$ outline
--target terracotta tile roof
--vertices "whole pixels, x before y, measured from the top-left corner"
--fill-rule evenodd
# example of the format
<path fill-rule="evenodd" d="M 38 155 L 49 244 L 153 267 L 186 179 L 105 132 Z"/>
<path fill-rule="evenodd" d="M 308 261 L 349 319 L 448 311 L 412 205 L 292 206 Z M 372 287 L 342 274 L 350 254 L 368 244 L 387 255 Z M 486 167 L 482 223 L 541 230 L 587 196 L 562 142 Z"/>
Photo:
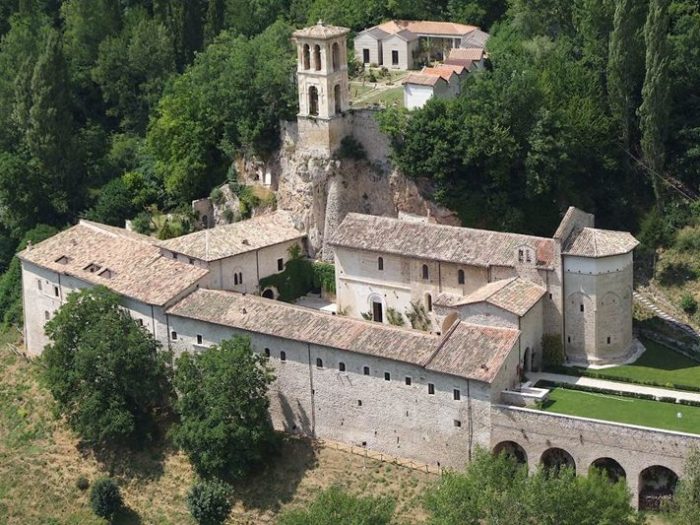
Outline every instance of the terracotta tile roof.
<path fill-rule="evenodd" d="M 183 236 L 159 242 L 159 245 L 168 250 L 205 261 L 212 261 L 222 259 L 276 244 L 303 238 L 305 234 L 297 230 L 290 214 L 285 211 L 277 211 L 270 214 L 263 215 L 247 220 L 196 232 Z"/>
<path fill-rule="evenodd" d="M 70 275 L 89 283 L 106 286 L 119 294 L 153 305 L 164 305 L 195 284 L 208 274 L 208 270 L 163 257 L 154 239 L 125 230 L 82 220 L 79 224 L 21 252 L 19 258 L 61 274 Z"/>
<path fill-rule="evenodd" d="M 492 382 L 512 349 L 517 343 L 520 334 L 519 330 L 482 326 L 460 322 L 446 340 L 438 352 L 425 368 L 429 370 L 444 373 L 488 383 Z"/>
<path fill-rule="evenodd" d="M 550 269 L 554 263 L 554 240 L 532 236 L 427 223 L 410 222 L 393 218 L 350 213 L 327 242 L 332 245 L 378 252 L 382 252 L 418 258 L 485 267 L 492 266 L 502 266 L 513 267 L 518 265 L 518 247 L 529 246 L 536 255 L 533 265 L 538 268 Z"/>
<path fill-rule="evenodd" d="M 403 30 L 407 30 L 418 35 L 438 35 L 450 37 L 461 37 L 468 33 L 479 29 L 475 26 L 447 22 L 431 21 L 392 20 L 375 26 L 388 33 L 394 34 Z"/>
<path fill-rule="evenodd" d="M 460 324 L 442 337 L 414 330 L 333 315 L 260 297 L 217 290 L 198 289 L 167 310 L 168 314 L 257 333 L 269 335 L 412 364 L 445 373 L 488 382 L 494 378 L 503 361 L 518 340 L 518 331 Z M 482 363 L 489 369 L 481 368 Z"/>
<path fill-rule="evenodd" d="M 466 72 L 467 68 L 462 64 L 451 64 L 445 63 L 439 65 L 434 69 L 443 70 L 448 70 L 453 72 L 458 75 L 461 75 Z"/>
<path fill-rule="evenodd" d="M 432 75 L 420 73 L 411 73 L 402 81 L 403 85 L 408 84 L 430 86 L 434 86 L 441 81 L 447 82 L 442 76 L 436 75 Z"/>
<path fill-rule="evenodd" d="M 328 39 L 348 34 L 351 29 L 343 27 L 328 25 L 319 20 L 317 24 L 294 31 L 293 37 L 298 38 Z"/>
<path fill-rule="evenodd" d="M 475 61 L 481 61 L 484 57 L 484 48 L 454 48 L 449 51 L 448 59 L 466 60 Z"/>
<path fill-rule="evenodd" d="M 628 253 L 638 246 L 639 242 L 628 232 L 606 230 L 587 227 L 573 232 L 568 238 L 562 247 L 562 254 L 569 255 L 587 257 L 604 257 L 618 255 Z"/>
<path fill-rule="evenodd" d="M 462 40 L 461 46 L 465 48 L 472 48 L 474 47 L 485 48 L 488 40 L 490 36 L 489 34 L 479 29 L 477 29 L 467 34 Z"/>
<path fill-rule="evenodd" d="M 438 67 L 424 67 L 421 72 L 422 75 L 438 76 L 444 79 L 448 82 L 450 82 L 453 76 L 457 74 L 454 70 L 448 68 Z"/>
<path fill-rule="evenodd" d="M 448 58 L 444 63 L 444 65 L 453 65 L 460 66 L 464 67 L 469 72 L 473 67 L 473 60 L 464 60 L 460 59 Z"/>
<path fill-rule="evenodd" d="M 524 279 L 518 278 L 511 278 L 492 282 L 482 287 L 465 297 L 443 294 L 439 295 L 435 302 L 435 306 L 462 306 L 484 302 L 520 316 L 524 315 L 543 297 L 546 292 L 544 288 Z"/>

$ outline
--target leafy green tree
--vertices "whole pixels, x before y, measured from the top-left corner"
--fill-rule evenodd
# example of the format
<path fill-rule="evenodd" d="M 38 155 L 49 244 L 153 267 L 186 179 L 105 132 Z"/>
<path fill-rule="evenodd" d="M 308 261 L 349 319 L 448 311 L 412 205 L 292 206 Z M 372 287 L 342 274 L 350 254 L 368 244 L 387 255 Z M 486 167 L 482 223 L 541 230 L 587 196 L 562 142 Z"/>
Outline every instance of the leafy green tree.
<path fill-rule="evenodd" d="M 321 492 L 306 508 L 284 512 L 277 521 L 278 525 L 388 525 L 392 520 L 396 503 L 390 498 L 377 498 L 370 496 L 352 496 L 336 485 Z"/>
<path fill-rule="evenodd" d="M 100 478 L 93 484 L 90 495 L 90 503 L 94 513 L 98 516 L 107 519 L 112 519 L 116 513 L 120 511 L 123 505 L 123 501 L 118 486 L 114 480 L 110 478 Z"/>
<path fill-rule="evenodd" d="M 275 439 L 268 413 L 267 389 L 273 378 L 264 357 L 253 352 L 249 338 L 238 336 L 196 354 L 184 353 L 177 361 L 174 383 L 178 396 L 175 408 L 181 420 L 173 432 L 174 441 L 188 456 L 195 469 L 201 476 L 208 477 L 212 476 L 241 478 L 250 472 L 254 466 L 261 464 L 272 449 Z"/>
<path fill-rule="evenodd" d="M 314 24 L 321 20 L 326 23 L 348 27 L 356 31 L 358 31 L 379 23 L 384 19 L 388 17 L 387 2 L 380 0 L 362 0 L 348 1 L 326 0 L 315 0 L 308 12 L 307 23 Z"/>
<path fill-rule="evenodd" d="M 644 45 L 643 28 L 646 13 L 648 9 L 645 2 L 637 0 L 617 0 L 614 15 L 614 28 L 610 39 L 609 56 L 607 69 L 608 75 L 608 98 L 612 115 L 618 123 L 621 135 L 622 147 L 627 151 L 631 151 L 632 144 L 636 142 L 638 125 L 636 115 L 636 111 L 641 101 L 641 91 L 644 75 Z"/>
<path fill-rule="evenodd" d="M 44 377 L 60 411 L 83 440 L 94 445 L 139 444 L 153 437 L 157 412 L 167 407 L 170 393 L 169 370 L 166 364 L 168 355 L 159 351 L 159 344 L 147 330 L 138 324 L 121 305 L 119 296 L 103 287 L 95 287 L 70 294 L 66 302 L 46 325 L 44 330 L 51 341 L 46 347 L 42 358 L 46 368 Z"/>
<path fill-rule="evenodd" d="M 117 35 L 107 38 L 101 43 L 95 65 L 92 71 L 92 78 L 100 87 L 104 100 L 108 105 L 107 114 L 118 118 L 121 128 L 142 134 L 145 130 L 151 110 L 157 105 L 167 80 L 175 71 L 175 61 L 174 50 L 171 38 L 164 26 L 155 20 L 151 19 L 141 11 L 135 11 L 123 31 Z"/>
<path fill-rule="evenodd" d="M 115 226 L 123 227 L 125 220 L 132 218 L 139 210 L 135 205 L 133 201 L 131 192 L 122 178 L 116 178 L 105 185 L 101 190 L 97 203 L 87 214 L 88 219 Z"/>
<path fill-rule="evenodd" d="M 646 73 L 642 90 L 642 102 L 639 111 L 643 159 L 650 178 L 658 206 L 663 204 L 662 184 L 660 178 L 664 175 L 666 159 L 665 143 L 668 132 L 668 118 L 670 97 L 669 60 L 668 34 L 670 21 L 669 10 L 670 0 L 650 0 L 648 14 L 644 30 L 644 36 L 646 47 Z"/>
<path fill-rule="evenodd" d="M 7 269 L 0 277 L 0 326 L 6 329 L 10 326 L 20 326 L 22 323 L 23 312 L 22 307 L 22 287 L 21 263 L 17 257 L 13 257 Z M 39 225 L 26 233 L 20 242 L 18 247 L 18 251 L 24 250 L 27 246 L 29 242 L 36 244 L 54 235 L 58 231 L 54 228 L 46 225 Z"/>
<path fill-rule="evenodd" d="M 642 525 L 646 520 L 630 506 L 630 495 L 624 480 L 614 484 L 602 472 L 594 470 L 587 476 L 577 476 L 573 470 L 566 468 L 554 476 L 542 470 L 528 477 L 526 467 L 517 464 L 514 458 L 505 454 L 494 456 L 483 450 L 478 450 L 465 472 L 449 472 L 443 475 L 437 486 L 428 493 L 426 503 L 430 516 L 428 523 L 432 525 L 494 525 L 508 523 L 535 523 L 539 525 Z"/>
<path fill-rule="evenodd" d="M 216 480 L 196 482 L 191 488 L 187 495 L 187 506 L 192 516 L 199 525 L 220 525 L 225 522 L 231 510 L 231 488 L 223 482 Z"/>
<path fill-rule="evenodd" d="M 210 44 L 222 30 L 224 25 L 225 7 L 225 0 L 209 0 L 207 4 L 206 19 L 204 29 L 204 41 L 206 45 Z"/>
<path fill-rule="evenodd" d="M 696 449 L 689 454 L 686 460 L 683 477 L 680 481 L 676 490 L 670 510 L 670 514 L 671 520 L 674 525 L 692 525 L 696 523 L 700 514 L 700 452 Z"/>

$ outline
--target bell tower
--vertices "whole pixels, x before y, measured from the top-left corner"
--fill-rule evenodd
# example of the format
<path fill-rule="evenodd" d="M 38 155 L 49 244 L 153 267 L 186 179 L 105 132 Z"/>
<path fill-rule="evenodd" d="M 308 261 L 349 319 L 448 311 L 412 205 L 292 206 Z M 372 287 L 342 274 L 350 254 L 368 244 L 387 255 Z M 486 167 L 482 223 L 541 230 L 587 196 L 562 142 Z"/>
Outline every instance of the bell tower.
<path fill-rule="evenodd" d="M 295 31 L 293 35 L 297 48 L 298 61 L 297 76 L 299 103 L 298 124 L 299 140 L 305 148 L 331 154 L 345 135 L 344 113 L 349 109 L 349 87 L 347 65 L 347 40 L 348 28 L 326 25 L 319 21 L 316 25 Z"/>

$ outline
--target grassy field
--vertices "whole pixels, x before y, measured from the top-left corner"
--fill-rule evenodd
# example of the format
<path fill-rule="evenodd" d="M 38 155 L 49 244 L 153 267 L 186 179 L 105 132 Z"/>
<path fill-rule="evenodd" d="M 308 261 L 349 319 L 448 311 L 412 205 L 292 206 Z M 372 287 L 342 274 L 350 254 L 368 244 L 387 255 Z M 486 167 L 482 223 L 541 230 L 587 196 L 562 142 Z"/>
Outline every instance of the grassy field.
<path fill-rule="evenodd" d="M 662 384 L 672 383 L 682 385 L 700 386 L 700 363 L 692 360 L 664 346 L 642 337 L 642 342 L 646 348 L 644 354 L 634 363 L 627 365 L 599 370 L 600 373 L 622 379 L 628 379 L 647 381 L 652 381 Z"/>
<path fill-rule="evenodd" d="M 596 393 L 585 392 L 562 388 L 554 388 L 550 394 L 550 399 L 543 409 L 546 411 L 577 416 L 657 428 L 700 434 L 700 407 L 689 406 Z M 678 413 L 682 414 L 681 418 L 676 417 Z"/>
<path fill-rule="evenodd" d="M 104 457 L 84 448 L 62 422 L 52 416 L 52 400 L 37 380 L 37 366 L 12 353 L 3 343 L 0 347 L 0 525 L 96 525 L 105 523 L 93 515 L 89 508 L 87 492 L 80 491 L 75 484 L 80 475 L 92 481 L 103 475 L 113 475 L 120 484 L 128 510 L 114 522 L 118 525 L 193 525 L 186 508 L 185 495 L 194 478 L 186 458 L 166 445 L 136 454 L 119 454 Z M 340 484 L 355 493 L 393 496 L 398 502 L 397 523 L 420 523 L 426 518 L 421 504 L 423 492 L 436 480 L 435 476 L 363 458 L 352 454 L 324 448 L 314 448 L 308 441 L 286 440 L 279 458 L 272 465 L 234 488 L 237 502 L 228 524 L 247 524 L 274 523 L 276 514 L 288 507 L 303 504 L 314 498 L 318 491 L 333 484 Z"/>

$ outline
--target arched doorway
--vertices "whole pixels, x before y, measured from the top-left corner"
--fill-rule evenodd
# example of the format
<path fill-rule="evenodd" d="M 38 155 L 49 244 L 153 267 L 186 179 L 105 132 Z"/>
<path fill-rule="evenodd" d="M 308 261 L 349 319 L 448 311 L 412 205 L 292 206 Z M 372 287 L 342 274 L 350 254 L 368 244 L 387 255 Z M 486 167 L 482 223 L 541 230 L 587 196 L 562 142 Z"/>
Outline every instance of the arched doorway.
<path fill-rule="evenodd" d="M 262 296 L 264 298 L 271 299 L 275 299 L 275 294 L 273 289 L 269 288 L 268 288 L 263 291 Z"/>
<path fill-rule="evenodd" d="M 525 451 L 518 443 L 511 441 L 506 441 L 498 443 L 493 450 L 494 455 L 505 454 L 515 459 L 518 464 L 527 465 L 527 455 Z"/>
<path fill-rule="evenodd" d="M 556 474 L 564 468 L 570 468 L 575 471 L 576 466 L 573 458 L 570 453 L 560 448 L 553 447 L 547 450 L 543 453 L 540 462 L 544 469 L 554 474 Z"/>
<path fill-rule="evenodd" d="M 316 72 L 321 70 L 321 50 L 320 45 L 315 45 L 314 48 L 314 64 Z"/>
<path fill-rule="evenodd" d="M 319 109 L 318 100 L 318 90 L 314 85 L 309 88 L 309 115 L 318 115 L 318 107 Z"/>
<path fill-rule="evenodd" d="M 338 43 L 337 42 L 332 44 L 332 67 L 333 71 L 338 71 L 340 67 L 340 51 Z"/>
<path fill-rule="evenodd" d="M 603 471 L 607 476 L 611 483 L 617 483 L 618 481 L 626 479 L 626 473 L 623 467 L 614 459 L 607 457 L 595 459 L 588 470 L 597 469 Z"/>
<path fill-rule="evenodd" d="M 310 69 L 310 49 L 308 44 L 304 44 L 303 46 L 302 53 L 303 57 L 302 58 L 303 65 L 303 69 L 306 70 Z"/>
<path fill-rule="evenodd" d="M 341 91 L 340 86 L 341 85 L 337 84 L 334 87 L 334 95 L 335 109 L 335 113 L 338 114 L 342 112 L 342 108 Z"/>
<path fill-rule="evenodd" d="M 660 465 L 656 465 L 647 468 L 642 471 L 639 476 L 639 510 L 659 510 L 664 502 L 672 500 L 678 481 L 678 477 L 675 472 L 668 468 Z"/>

